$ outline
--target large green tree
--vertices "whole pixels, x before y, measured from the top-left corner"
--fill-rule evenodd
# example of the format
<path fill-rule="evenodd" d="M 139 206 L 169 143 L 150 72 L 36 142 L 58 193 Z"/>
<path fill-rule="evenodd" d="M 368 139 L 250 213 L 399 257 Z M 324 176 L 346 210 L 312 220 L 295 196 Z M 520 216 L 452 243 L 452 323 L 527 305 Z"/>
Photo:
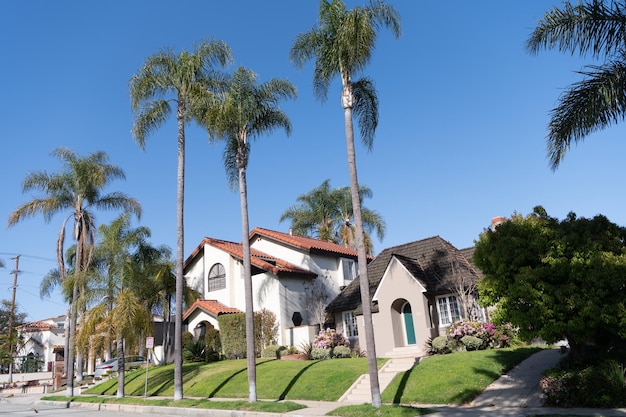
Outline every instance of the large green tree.
<path fill-rule="evenodd" d="M 160 127 L 171 113 L 175 111 L 177 126 L 177 167 L 176 230 L 177 236 L 175 273 L 176 279 L 174 357 L 174 400 L 183 399 L 182 350 L 182 313 L 184 286 L 183 266 L 184 258 L 184 187 L 185 165 L 185 125 L 192 120 L 196 120 L 200 110 L 209 107 L 215 98 L 214 92 L 220 88 L 223 76 L 214 68 L 226 66 L 232 59 L 231 50 L 223 41 L 212 41 L 201 42 L 192 53 L 184 51 L 178 55 L 170 50 L 163 50 L 147 58 L 145 63 L 130 81 L 131 106 L 135 116 L 132 132 L 137 144 L 144 150 L 147 136 Z"/>
<path fill-rule="evenodd" d="M 26 320 L 27 314 L 21 311 L 18 305 L 14 304 L 9 300 L 0 300 L 0 373 L 8 373 L 9 367 L 13 365 L 13 355 L 20 349 L 21 341 L 15 335 L 15 328 L 23 324 Z M 10 330 L 12 326 L 13 331 Z"/>
<path fill-rule="evenodd" d="M 595 345 L 607 350 L 626 341 L 626 305 L 624 295 L 626 288 L 626 229 L 611 222 L 604 216 L 598 215 L 590 219 L 578 217 L 572 212 L 562 221 L 549 216 L 542 207 L 536 207 L 531 215 L 514 214 L 511 219 L 483 232 L 476 244 L 474 262 L 485 275 L 479 284 L 480 300 L 484 306 L 495 306 L 495 318 L 519 327 L 520 335 L 528 340 L 538 336 L 551 343 L 567 338 L 573 357 L 580 357 L 586 347 Z"/>
<path fill-rule="evenodd" d="M 390 28 L 395 37 L 399 37 L 401 31 L 399 15 L 394 7 L 379 0 L 371 0 L 366 7 L 355 7 L 349 11 L 342 0 L 321 0 L 319 6 L 318 23 L 309 31 L 298 35 L 291 50 L 290 55 L 292 62 L 301 69 L 309 60 L 315 60 L 313 81 L 314 93 L 318 99 L 325 100 L 331 83 L 334 79 L 339 78 L 341 82 L 341 105 L 344 111 L 345 131 L 351 194 L 354 214 L 361 296 L 363 300 L 370 300 L 364 232 L 356 162 L 354 139 L 353 116 L 358 120 L 362 141 L 368 149 L 372 147 L 376 128 L 378 123 L 378 100 L 376 91 L 372 80 L 365 77 L 356 79 L 370 61 L 373 53 L 378 31 L 382 26 Z M 378 379 L 376 356 L 370 302 L 363 301 L 363 310 L 366 346 L 372 398 L 372 405 L 377 408 L 382 404 Z"/>
<path fill-rule="evenodd" d="M 67 396 L 74 396 L 74 360 L 78 311 L 79 290 L 84 283 L 91 263 L 96 224 L 93 210 L 121 210 L 141 216 L 141 207 L 138 201 L 120 192 L 102 193 L 110 182 L 116 179 L 126 179 L 122 169 L 110 163 L 106 153 L 99 150 L 83 158 L 67 148 L 59 148 L 51 153 L 61 161 L 63 168 L 60 173 L 50 173 L 43 171 L 30 172 L 25 178 L 22 187 L 22 192 L 41 191 L 42 195 L 18 207 L 9 217 L 8 225 L 12 226 L 27 218 L 41 214 L 47 223 L 58 213 L 69 212 L 62 223 L 57 240 L 57 252 L 58 270 L 61 282 L 65 281 L 64 241 L 67 223 L 73 219 L 73 231 L 72 236 L 76 244 L 75 266 L 69 279 L 72 290 L 70 305 L 70 319 L 69 346 L 65 353 L 68 357 L 66 370 L 67 378 Z M 82 373 L 81 361 L 78 361 L 78 372 Z"/>
<path fill-rule="evenodd" d="M 288 208 L 280 217 L 280 222 L 290 219 L 292 232 L 296 235 L 307 236 L 343 245 L 356 250 L 354 215 L 350 187 L 343 187 L 331 190 L 329 178 L 320 185 L 296 199 L 299 203 Z M 369 255 L 373 254 L 373 243 L 370 235 L 372 231 L 376 231 L 378 238 L 382 241 L 385 231 L 385 223 L 381 215 L 374 211 L 361 206 L 366 250 Z M 359 190 L 361 201 L 366 197 L 372 197 L 372 190 L 365 186 L 361 186 Z"/>
<path fill-rule="evenodd" d="M 582 80 L 569 86 L 561 96 L 557 105 L 551 112 L 547 140 L 547 150 L 552 170 L 557 168 L 571 145 L 581 141 L 591 133 L 623 120 L 626 115 L 626 3 L 622 1 L 611 1 L 591 0 L 578 3 L 564 2 L 561 7 L 554 7 L 541 19 L 527 41 L 527 50 L 533 54 L 542 49 L 554 49 L 603 61 L 602 65 L 590 65 L 580 72 Z"/>
<path fill-rule="evenodd" d="M 209 133 L 213 139 L 222 139 L 226 141 L 224 161 L 229 183 L 234 188 L 237 184 L 239 189 L 242 226 L 243 270 L 244 279 L 248 381 L 249 385 L 249 402 L 257 401 L 256 388 L 256 356 L 254 330 L 254 315 L 252 286 L 246 173 L 250 152 L 251 140 L 280 128 L 289 135 L 291 131 L 291 123 L 287 115 L 279 106 L 281 100 L 296 98 L 296 89 L 290 82 L 276 78 L 259 84 L 255 72 L 240 66 L 232 76 L 222 100 L 216 108 L 208 110 L 206 120 Z"/>

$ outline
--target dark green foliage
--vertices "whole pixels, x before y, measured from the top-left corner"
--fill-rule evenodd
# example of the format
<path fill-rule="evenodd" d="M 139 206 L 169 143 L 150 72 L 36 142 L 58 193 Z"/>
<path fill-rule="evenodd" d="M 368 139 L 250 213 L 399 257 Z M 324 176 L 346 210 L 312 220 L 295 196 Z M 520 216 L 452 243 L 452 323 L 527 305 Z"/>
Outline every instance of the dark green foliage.
<path fill-rule="evenodd" d="M 227 314 L 218 316 L 218 320 L 220 331 L 223 354 L 228 359 L 237 359 L 244 358 L 246 354 L 245 325 L 245 313 L 237 313 L 233 314 Z"/>
<path fill-rule="evenodd" d="M 222 315 L 218 317 L 219 327 L 221 331 L 220 337 L 224 356 L 229 359 L 246 358 L 245 322 L 245 313 L 237 313 L 235 314 Z M 275 315 L 270 311 L 264 309 L 254 315 L 254 331 L 256 341 L 255 346 L 256 356 L 259 357 L 263 348 L 267 344 L 272 344 L 275 340 L 277 330 Z"/>
<path fill-rule="evenodd" d="M 193 340 L 185 344 L 183 354 L 183 359 L 188 362 L 204 362 L 206 359 L 206 344 L 204 340 L 201 339 L 197 340 Z"/>
<path fill-rule="evenodd" d="M 606 351 L 624 344 L 626 337 L 626 305 L 623 300 L 626 287 L 626 229 L 610 222 L 605 216 L 597 215 L 591 219 L 579 218 L 572 212 L 562 221 L 548 216 L 543 207 L 536 207 L 533 213 L 525 217 L 514 213 L 512 219 L 482 233 L 476 245 L 474 261 L 486 276 L 479 284 L 481 303 L 486 306 L 497 306 L 493 321 L 508 322 L 519 328 L 520 336 L 526 341 L 538 336 L 550 343 L 563 339 L 568 339 L 574 358 L 582 355 L 585 349 L 595 346 Z"/>
<path fill-rule="evenodd" d="M 540 382 L 540 386 L 545 396 L 544 405 L 564 407 L 591 407 L 614 408 L 626 406 L 626 379 L 624 367 L 614 360 L 607 360 L 598 364 L 580 369 L 568 369 L 551 371 L 543 376 Z"/>
<path fill-rule="evenodd" d="M 220 359 L 220 354 L 222 350 L 221 343 L 220 334 L 219 330 L 212 328 L 208 328 L 205 336 L 206 354 L 206 361 L 211 362 L 216 361 Z"/>

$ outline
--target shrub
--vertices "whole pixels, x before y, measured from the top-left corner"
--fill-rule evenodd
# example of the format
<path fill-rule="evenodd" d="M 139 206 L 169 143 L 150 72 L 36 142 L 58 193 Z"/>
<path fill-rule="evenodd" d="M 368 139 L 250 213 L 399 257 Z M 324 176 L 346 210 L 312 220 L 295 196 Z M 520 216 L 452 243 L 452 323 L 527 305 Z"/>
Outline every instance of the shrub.
<path fill-rule="evenodd" d="M 465 349 L 469 351 L 480 350 L 483 345 L 483 340 L 475 336 L 474 336 L 467 335 L 462 337 L 460 341 L 465 348 Z"/>
<path fill-rule="evenodd" d="M 204 362 L 206 358 L 206 348 L 205 341 L 201 339 L 195 341 L 193 340 L 184 345 L 183 358 L 185 361 L 196 362 Z"/>
<path fill-rule="evenodd" d="M 577 370 L 558 370 L 547 373 L 540 379 L 540 387 L 544 395 L 544 405 L 564 407 L 591 407 L 614 408 L 626 405 L 626 384 L 624 366 L 613 360 L 608 360 L 596 365 Z"/>
<path fill-rule="evenodd" d="M 263 349 L 261 353 L 261 357 L 266 358 L 275 358 L 280 359 L 281 355 L 285 352 L 287 352 L 287 348 L 285 346 L 273 345 L 269 345 Z"/>
<path fill-rule="evenodd" d="M 459 321 L 450 325 L 447 330 L 447 334 L 456 341 L 457 344 L 460 343 L 462 338 L 466 336 L 470 336 L 477 337 L 483 341 L 479 349 L 508 347 L 515 334 L 512 328 L 509 324 L 502 325 L 498 327 L 492 323 L 484 323 L 477 321 Z"/>
<path fill-rule="evenodd" d="M 313 347 L 311 351 L 311 358 L 314 360 L 324 360 L 331 359 L 331 349 L 325 348 L 319 348 Z"/>
<path fill-rule="evenodd" d="M 332 358 L 349 358 L 352 356 L 352 352 L 350 348 L 345 346 L 339 346 L 333 347 L 331 354 Z"/>
<path fill-rule="evenodd" d="M 313 343 L 313 347 L 323 349 L 331 349 L 337 346 L 345 346 L 349 348 L 350 344 L 349 341 L 343 334 L 339 333 L 334 329 L 321 330 L 315 339 Z"/>
<path fill-rule="evenodd" d="M 298 351 L 303 355 L 304 355 L 307 360 L 309 360 L 313 359 L 312 353 L 313 347 L 313 346 L 311 342 L 306 342 L 308 343 L 302 343 Z"/>
<path fill-rule="evenodd" d="M 453 347 L 452 340 L 447 336 L 437 336 L 432 341 L 432 354 L 443 354 L 450 353 Z"/>

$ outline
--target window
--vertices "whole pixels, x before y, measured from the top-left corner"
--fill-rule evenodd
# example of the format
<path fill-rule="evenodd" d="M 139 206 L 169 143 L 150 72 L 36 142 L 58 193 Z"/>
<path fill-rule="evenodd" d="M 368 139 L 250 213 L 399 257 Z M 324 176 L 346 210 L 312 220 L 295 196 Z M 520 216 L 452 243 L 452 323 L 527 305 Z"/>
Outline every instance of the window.
<path fill-rule="evenodd" d="M 453 295 L 446 296 L 440 297 L 437 300 L 437 305 L 439 318 L 439 322 L 441 326 L 447 326 L 451 324 L 456 321 L 461 319 L 460 312 L 456 297 Z"/>
<path fill-rule="evenodd" d="M 357 275 L 357 265 L 355 261 L 350 259 L 342 259 L 343 272 L 343 276 L 344 282 L 349 282 L 355 279 Z"/>
<path fill-rule="evenodd" d="M 357 326 L 356 317 L 353 312 L 343 312 L 342 317 L 344 332 L 345 336 L 349 338 L 358 336 L 358 331 Z"/>
<path fill-rule="evenodd" d="M 220 290 L 226 288 L 225 270 L 222 264 L 216 262 L 211 268 L 209 272 L 208 279 L 208 292 Z"/>

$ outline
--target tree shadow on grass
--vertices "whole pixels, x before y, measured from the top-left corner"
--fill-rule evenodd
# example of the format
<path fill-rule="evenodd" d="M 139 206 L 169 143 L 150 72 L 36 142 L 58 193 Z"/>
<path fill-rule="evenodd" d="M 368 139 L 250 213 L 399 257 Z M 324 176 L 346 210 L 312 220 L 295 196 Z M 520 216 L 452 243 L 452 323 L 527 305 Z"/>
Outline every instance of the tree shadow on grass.
<path fill-rule="evenodd" d="M 400 404 L 402 399 L 402 397 L 406 388 L 406 386 L 411 374 L 415 368 L 416 367 L 412 367 L 412 368 L 404 372 L 398 386 L 398 388 L 395 393 L 393 399 L 393 404 Z"/>
<path fill-rule="evenodd" d="M 236 376 L 242 373 L 247 371 L 247 366 L 239 370 L 234 372 L 220 384 L 210 393 L 209 392 L 208 398 L 212 398 L 216 396 L 219 391 L 224 387 Z M 255 364 L 257 368 L 261 365 L 277 360 L 278 359 L 274 359 L 265 361 L 261 362 Z"/>
<path fill-rule="evenodd" d="M 279 396 L 278 399 L 280 401 L 285 399 L 288 394 L 294 386 L 300 377 L 310 368 L 314 365 L 320 362 L 318 361 L 313 361 L 312 363 L 308 365 L 303 368 L 290 380 L 285 389 Z"/>

